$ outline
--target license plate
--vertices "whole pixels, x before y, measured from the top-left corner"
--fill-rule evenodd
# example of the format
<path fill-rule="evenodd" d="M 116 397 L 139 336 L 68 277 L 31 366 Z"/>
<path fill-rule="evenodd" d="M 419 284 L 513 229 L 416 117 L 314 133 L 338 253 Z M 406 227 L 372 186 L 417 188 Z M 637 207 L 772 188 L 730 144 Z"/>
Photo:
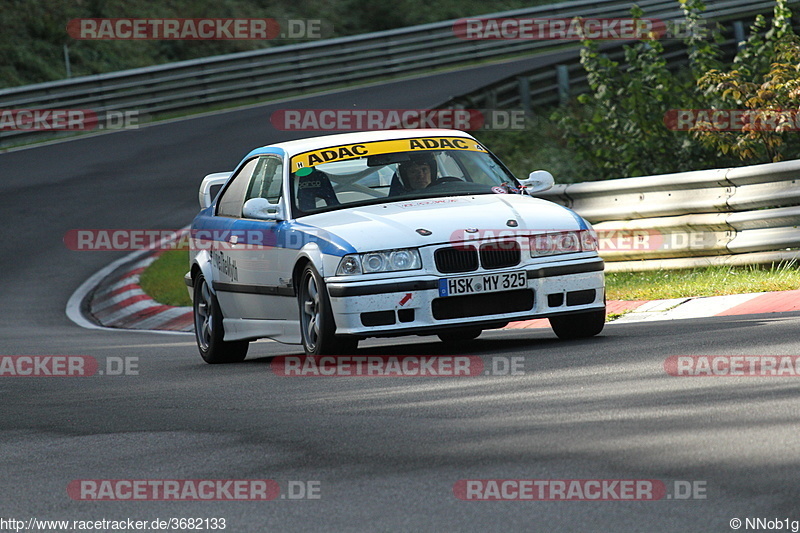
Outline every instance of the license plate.
<path fill-rule="evenodd" d="M 527 287 L 527 278 L 525 270 L 507 273 L 489 274 L 465 277 L 451 278 L 443 278 L 439 280 L 439 296 L 444 297 L 456 295 L 486 293 Z"/>

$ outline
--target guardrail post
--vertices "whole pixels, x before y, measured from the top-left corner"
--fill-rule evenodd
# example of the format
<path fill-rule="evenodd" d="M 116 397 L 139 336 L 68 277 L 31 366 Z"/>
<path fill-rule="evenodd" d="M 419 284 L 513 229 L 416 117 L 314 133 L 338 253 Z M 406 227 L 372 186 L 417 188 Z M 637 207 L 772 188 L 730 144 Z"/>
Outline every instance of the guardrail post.
<path fill-rule="evenodd" d="M 570 95 L 570 86 L 568 66 L 566 65 L 557 65 L 556 68 L 558 92 L 560 104 L 565 104 L 569 101 Z"/>
<path fill-rule="evenodd" d="M 497 110 L 497 91 L 494 89 L 490 89 L 486 94 L 486 105 L 487 109 L 493 110 Z"/>
<path fill-rule="evenodd" d="M 66 76 L 67 78 L 71 78 L 71 71 L 70 58 L 68 46 L 66 43 L 63 46 L 63 51 L 65 64 Z"/>
<path fill-rule="evenodd" d="M 532 114 L 531 102 L 530 79 L 526 76 L 518 76 L 518 87 L 521 107 L 527 117 Z"/>
<path fill-rule="evenodd" d="M 737 48 L 739 49 L 743 48 L 743 43 L 746 39 L 745 34 L 744 25 L 742 21 L 735 21 L 733 23 L 734 37 L 737 44 Z"/>

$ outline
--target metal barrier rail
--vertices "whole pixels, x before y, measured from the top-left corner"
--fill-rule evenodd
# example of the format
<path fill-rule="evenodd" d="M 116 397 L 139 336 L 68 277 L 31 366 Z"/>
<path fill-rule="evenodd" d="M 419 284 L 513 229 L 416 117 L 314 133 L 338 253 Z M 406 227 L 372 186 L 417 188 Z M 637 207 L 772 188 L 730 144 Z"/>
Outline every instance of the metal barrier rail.
<path fill-rule="evenodd" d="M 800 160 L 751 166 L 561 185 L 537 196 L 568 206 L 590 221 L 600 236 L 601 256 L 608 261 L 607 271 L 683 268 L 717 264 L 764 264 L 800 258 Z"/>
<path fill-rule="evenodd" d="M 461 40 L 454 33 L 452 20 L 400 29 L 212 57 L 163 65 L 0 90 L 0 108 L 90 108 L 103 120 L 108 111 L 133 110 L 148 114 L 178 111 L 217 104 L 294 95 L 438 69 L 465 66 L 486 60 L 567 49 L 577 49 L 577 44 L 560 41 L 528 40 Z M 630 3 L 617 0 L 576 0 L 561 3 L 484 15 L 478 17 L 629 17 Z M 709 0 L 705 16 L 708 20 L 725 21 L 771 11 L 775 0 Z M 639 4 L 647 17 L 672 20 L 682 17 L 678 1 L 674 0 L 642 0 Z M 23 131 L 0 131 L 0 142 L 23 139 L 43 132 Z"/>
<path fill-rule="evenodd" d="M 586 83 L 577 59 L 577 45 L 554 41 L 459 40 L 452 31 L 453 20 L 396 30 L 201 59 L 139 69 L 0 90 L 0 108 L 90 108 L 102 117 L 107 111 L 126 110 L 155 113 L 258 98 L 276 97 L 376 80 L 438 68 L 462 66 L 482 60 L 532 53 L 574 50 L 574 59 L 560 69 L 579 84 Z M 701 171 L 559 186 L 541 196 L 571 207 L 590 220 L 601 234 L 608 270 L 636 270 L 685 267 L 721 263 L 766 263 L 800 257 L 800 160 L 741 168 Z M 557 73 L 552 64 L 522 76 L 496 83 L 471 98 L 475 107 L 502 108 L 558 102 L 560 88 Z M 484 17 L 626 17 L 631 4 L 617 0 L 578 0 L 570 2 L 480 16 Z M 705 18 L 717 21 L 739 20 L 774 9 L 774 0 L 710 0 Z M 639 3 L 647 17 L 673 20 L 682 16 L 676 0 L 644 0 Z M 0 141 L 39 134 L 31 131 L 8 131 L 0 133 Z M 683 58 L 677 49 L 668 53 L 671 65 Z"/>
<path fill-rule="evenodd" d="M 529 116 L 535 114 L 535 107 L 548 107 L 567 102 L 573 96 L 589 90 L 587 77 L 576 52 L 574 57 L 566 58 L 555 58 L 531 70 L 494 82 L 469 93 L 461 94 L 442 104 L 440 108 L 513 109 L 523 109 Z M 766 3 L 753 3 L 753 11 L 736 13 L 735 19 L 716 20 L 721 24 L 724 40 L 718 44 L 727 59 L 732 59 L 744 34 L 744 28 L 750 25 L 760 11 L 762 15 L 768 7 Z M 687 63 L 688 59 L 685 45 L 681 41 L 672 40 L 665 43 L 663 56 L 667 61 L 667 67 L 673 70 Z M 611 59 L 624 64 L 624 53 L 620 46 L 603 45 L 600 50 Z M 743 34 L 737 36 L 737 29 Z M 800 29 L 800 25 L 795 25 L 795 29 Z"/>

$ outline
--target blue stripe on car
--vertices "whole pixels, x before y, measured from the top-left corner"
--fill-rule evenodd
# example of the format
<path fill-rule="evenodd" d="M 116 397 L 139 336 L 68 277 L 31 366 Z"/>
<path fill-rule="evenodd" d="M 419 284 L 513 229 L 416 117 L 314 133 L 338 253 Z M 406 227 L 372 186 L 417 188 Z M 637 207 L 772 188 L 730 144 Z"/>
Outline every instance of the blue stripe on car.
<path fill-rule="evenodd" d="M 577 222 L 580 230 L 584 230 L 588 229 L 588 226 L 586 220 L 574 211 L 568 208 L 562 206 Z"/>
<path fill-rule="evenodd" d="M 246 220 L 242 219 L 237 222 L 235 229 L 244 231 L 244 239 L 240 242 L 244 244 L 263 244 L 269 246 L 299 250 L 308 243 L 313 243 L 317 245 L 322 253 L 339 257 L 356 252 L 355 248 L 349 243 L 340 237 L 320 228 L 294 221 L 272 222 L 274 223 L 252 220 Z"/>
<path fill-rule="evenodd" d="M 355 248 L 345 240 L 325 230 L 309 225 L 292 221 L 274 222 L 211 216 L 205 215 L 196 218 L 192 230 L 195 237 L 208 241 L 229 242 L 231 236 L 238 235 L 237 244 L 284 248 L 298 250 L 307 244 L 312 243 L 316 244 L 322 253 L 339 257 L 356 252 Z"/>

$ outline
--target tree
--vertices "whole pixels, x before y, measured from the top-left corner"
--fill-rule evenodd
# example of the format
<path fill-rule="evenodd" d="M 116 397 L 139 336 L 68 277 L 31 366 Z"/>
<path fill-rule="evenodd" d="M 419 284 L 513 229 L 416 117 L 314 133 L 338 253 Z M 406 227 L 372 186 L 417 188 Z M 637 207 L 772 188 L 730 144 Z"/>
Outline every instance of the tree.
<path fill-rule="evenodd" d="M 725 154 L 729 153 L 743 161 L 776 162 L 788 156 L 797 157 L 800 152 L 800 143 L 797 138 L 800 103 L 800 40 L 791 27 L 791 13 L 785 0 L 777 0 L 771 28 L 762 39 L 761 34 L 766 24 L 763 17 L 759 17 L 752 26 L 750 36 L 735 59 L 730 70 L 711 69 L 699 79 L 698 86 L 713 109 L 742 109 L 740 125 L 728 125 L 728 131 L 722 131 L 712 120 L 695 124 L 694 135 L 703 144 Z"/>
<path fill-rule="evenodd" d="M 635 44 L 624 47 L 624 64 L 620 63 L 599 52 L 597 42 L 587 39 L 582 42 L 581 63 L 587 74 L 590 92 L 577 97 L 578 107 L 557 110 L 554 116 L 564 130 L 569 143 L 582 157 L 592 161 L 602 178 L 673 172 L 705 163 L 717 162 L 712 151 L 683 133 L 664 128 L 664 117 L 668 110 L 697 107 L 702 95 L 696 90 L 694 76 L 669 71 L 662 43 L 652 36 Z M 719 66 L 720 51 L 716 43 L 718 31 L 703 31 L 701 15 L 705 5 L 699 0 L 686 0 L 682 2 L 685 35 L 682 40 L 687 49 L 691 74 L 705 73 L 707 69 Z M 632 18 L 640 18 L 644 13 L 636 5 L 631 11 Z"/>
<path fill-rule="evenodd" d="M 738 161 L 765 162 L 800 156 L 800 141 L 796 132 L 800 126 L 800 41 L 791 26 L 791 13 L 786 0 L 776 0 L 771 27 L 765 32 L 768 23 L 760 15 L 751 27 L 749 36 L 728 67 L 721 63 L 720 37 L 718 29 L 705 30 L 701 15 L 705 7 L 701 0 L 681 0 L 686 33 L 683 37 L 689 68 L 681 74 L 669 70 L 661 42 L 651 39 L 624 47 L 624 62 L 618 62 L 599 52 L 596 41 L 583 40 L 581 63 L 587 74 L 590 92 L 579 96 L 575 107 L 559 109 L 554 115 L 572 148 L 584 159 L 591 161 L 602 178 L 664 173 L 734 164 Z M 710 111 L 702 116 L 722 114 L 743 118 L 741 126 L 705 119 L 694 124 L 690 134 L 664 127 L 668 114 L 694 109 Z M 639 19 L 643 12 L 634 6 L 631 15 Z"/>

